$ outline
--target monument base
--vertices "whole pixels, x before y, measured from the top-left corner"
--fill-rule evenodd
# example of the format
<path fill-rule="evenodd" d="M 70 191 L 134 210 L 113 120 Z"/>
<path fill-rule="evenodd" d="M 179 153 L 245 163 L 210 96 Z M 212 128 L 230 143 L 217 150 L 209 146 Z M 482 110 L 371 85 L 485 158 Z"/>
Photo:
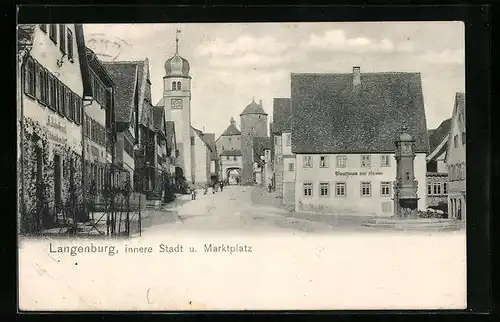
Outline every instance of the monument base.
<path fill-rule="evenodd" d="M 462 221 L 453 219 L 425 218 L 419 218 L 415 219 L 411 218 L 402 218 L 390 217 L 388 218 L 372 218 L 362 222 L 362 226 L 387 229 L 409 231 L 454 231 L 459 230 L 465 227 L 464 223 Z"/>

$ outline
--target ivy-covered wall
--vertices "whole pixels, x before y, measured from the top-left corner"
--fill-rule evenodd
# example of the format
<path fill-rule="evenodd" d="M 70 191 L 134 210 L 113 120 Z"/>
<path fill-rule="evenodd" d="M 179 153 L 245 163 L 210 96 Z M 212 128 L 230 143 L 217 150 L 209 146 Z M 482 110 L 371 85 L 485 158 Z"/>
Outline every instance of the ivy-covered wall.
<path fill-rule="evenodd" d="M 21 134 L 24 138 L 22 147 L 23 151 L 22 165 L 24 169 L 24 175 L 20 179 L 24 187 L 24 193 L 21 204 L 21 233 L 36 233 L 42 229 L 55 227 L 58 215 L 63 213 L 69 218 L 73 218 L 73 212 L 80 212 L 83 208 L 82 179 L 82 159 L 78 152 L 61 143 L 49 140 L 47 136 L 48 130 L 38 122 L 29 118 L 25 118 Z M 55 194 L 55 168 L 54 157 L 57 153 L 60 157 L 61 185 L 60 204 L 56 205 Z M 82 213 L 78 213 L 77 218 L 81 217 Z M 41 174 L 38 170 L 41 165 Z"/>

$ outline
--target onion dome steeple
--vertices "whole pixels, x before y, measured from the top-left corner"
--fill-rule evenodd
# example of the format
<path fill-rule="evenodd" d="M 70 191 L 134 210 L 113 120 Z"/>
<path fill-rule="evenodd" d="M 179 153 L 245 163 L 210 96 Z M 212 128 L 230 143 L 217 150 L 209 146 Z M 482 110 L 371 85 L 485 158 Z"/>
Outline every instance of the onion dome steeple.
<path fill-rule="evenodd" d="M 165 76 L 180 76 L 187 77 L 189 76 L 190 68 L 189 62 L 184 58 L 180 56 L 179 51 L 179 40 L 178 36 L 181 31 L 177 29 L 176 34 L 176 51 L 173 57 L 172 57 L 165 62 Z"/>

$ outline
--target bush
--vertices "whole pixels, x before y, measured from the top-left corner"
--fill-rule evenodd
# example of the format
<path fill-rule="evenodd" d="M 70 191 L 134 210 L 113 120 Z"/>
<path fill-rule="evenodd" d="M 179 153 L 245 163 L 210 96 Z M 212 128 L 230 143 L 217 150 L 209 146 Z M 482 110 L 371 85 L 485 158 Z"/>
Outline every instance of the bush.
<path fill-rule="evenodd" d="M 435 211 L 429 210 L 425 210 L 427 211 L 419 211 L 418 213 L 418 217 L 421 218 L 436 219 L 440 219 L 447 218 L 446 214 L 444 213 L 440 213 Z"/>

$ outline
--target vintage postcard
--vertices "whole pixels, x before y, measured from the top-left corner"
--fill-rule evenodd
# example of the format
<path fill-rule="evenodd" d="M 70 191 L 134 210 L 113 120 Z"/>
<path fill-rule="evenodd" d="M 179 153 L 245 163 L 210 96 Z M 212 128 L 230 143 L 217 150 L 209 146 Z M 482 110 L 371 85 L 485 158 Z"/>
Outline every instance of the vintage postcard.
<path fill-rule="evenodd" d="M 117 311 L 427 309 L 466 309 L 466 160 L 464 23 L 458 22 L 324 22 L 318 23 L 64 24 L 17 25 L 17 56 L 19 292 L 19 311 Z"/>

